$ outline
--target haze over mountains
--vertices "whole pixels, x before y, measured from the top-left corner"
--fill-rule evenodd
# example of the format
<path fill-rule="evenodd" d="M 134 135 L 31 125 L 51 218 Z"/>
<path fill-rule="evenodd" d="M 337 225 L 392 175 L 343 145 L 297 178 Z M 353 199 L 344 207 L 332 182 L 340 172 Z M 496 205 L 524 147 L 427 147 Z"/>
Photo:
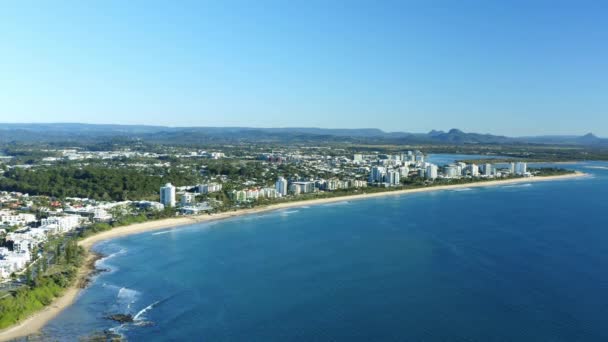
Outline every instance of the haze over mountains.
<path fill-rule="evenodd" d="M 458 129 L 452 129 L 447 132 L 434 130 L 427 133 L 385 132 L 379 129 L 334 129 L 294 127 L 290 128 L 211 127 L 170 127 L 162 126 L 65 123 L 13 123 L 9 124 L 0 124 L 0 142 L 94 142 L 112 139 L 140 139 L 147 142 L 160 143 L 189 144 L 194 143 L 249 142 L 349 142 L 416 144 L 540 144 L 608 147 L 608 139 L 600 138 L 590 133 L 582 136 L 566 135 L 519 137 L 511 137 L 487 134 L 466 133 Z"/>

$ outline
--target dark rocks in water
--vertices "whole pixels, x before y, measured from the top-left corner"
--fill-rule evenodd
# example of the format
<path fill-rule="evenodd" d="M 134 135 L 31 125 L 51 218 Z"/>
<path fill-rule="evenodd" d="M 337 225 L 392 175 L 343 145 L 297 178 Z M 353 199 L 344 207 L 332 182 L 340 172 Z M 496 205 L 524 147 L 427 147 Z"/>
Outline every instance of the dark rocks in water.
<path fill-rule="evenodd" d="M 147 321 L 139 321 L 134 323 L 136 326 L 143 327 L 153 326 L 154 324 L 153 322 Z"/>
<path fill-rule="evenodd" d="M 126 341 L 122 336 L 113 332 L 108 330 L 98 331 L 92 333 L 88 336 L 80 338 L 79 341 L 86 342 L 122 342 Z"/>
<path fill-rule="evenodd" d="M 133 316 L 129 314 L 115 314 L 107 316 L 107 319 L 113 320 L 120 323 L 128 323 L 133 322 Z"/>

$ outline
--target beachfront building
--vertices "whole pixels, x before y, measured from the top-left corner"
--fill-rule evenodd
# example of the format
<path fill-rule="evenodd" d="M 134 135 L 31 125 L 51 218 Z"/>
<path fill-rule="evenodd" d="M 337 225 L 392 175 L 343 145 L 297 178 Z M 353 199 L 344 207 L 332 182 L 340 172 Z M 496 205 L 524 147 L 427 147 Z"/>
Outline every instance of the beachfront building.
<path fill-rule="evenodd" d="M 299 195 L 301 193 L 301 189 L 298 185 L 294 184 L 290 184 L 289 187 L 289 193 L 293 194 L 294 195 Z"/>
<path fill-rule="evenodd" d="M 236 202 L 243 202 L 247 200 L 247 193 L 243 190 L 232 190 L 229 194 L 232 199 Z"/>
<path fill-rule="evenodd" d="M 384 178 L 386 173 L 386 169 L 385 167 L 377 166 L 372 167 L 372 168 L 369 181 L 371 182 L 369 183 L 380 183 L 384 182 Z"/>
<path fill-rule="evenodd" d="M 340 181 L 336 179 L 330 179 L 324 182 L 324 189 L 328 191 L 333 191 L 339 189 L 341 186 Z"/>
<path fill-rule="evenodd" d="M 523 162 L 517 162 L 515 165 L 515 173 L 518 175 L 523 175 L 527 173 L 527 163 Z"/>
<path fill-rule="evenodd" d="M 266 187 L 259 190 L 260 194 L 261 197 L 268 198 L 275 198 L 279 197 L 276 189 L 271 187 Z"/>
<path fill-rule="evenodd" d="M 447 178 L 455 178 L 460 176 L 461 172 L 460 170 L 459 172 L 459 166 L 455 165 L 449 165 L 444 168 L 444 176 Z"/>
<path fill-rule="evenodd" d="M 214 183 L 210 183 L 206 184 L 202 184 L 198 185 L 198 192 L 203 194 L 207 194 L 221 191 L 222 187 L 222 184 Z"/>
<path fill-rule="evenodd" d="M 350 183 L 352 187 L 356 188 L 367 187 L 367 182 L 366 182 L 362 180 L 352 180 Z"/>
<path fill-rule="evenodd" d="M 438 169 L 437 165 L 433 164 L 429 164 L 426 168 L 425 177 L 427 179 L 435 180 L 438 176 Z"/>
<path fill-rule="evenodd" d="M 186 192 L 182 194 L 180 200 L 180 205 L 182 206 L 186 206 L 194 203 L 195 201 L 195 194 L 187 192 Z"/>
<path fill-rule="evenodd" d="M 469 167 L 470 171 L 470 175 L 473 177 L 478 177 L 479 175 L 479 169 L 478 165 L 474 164 L 471 164 Z"/>
<path fill-rule="evenodd" d="M 102 208 L 95 208 L 93 211 L 93 221 L 100 222 L 104 222 L 111 221 L 113 217 L 112 216 L 112 215 Z"/>
<path fill-rule="evenodd" d="M 0 279 L 8 278 L 11 274 L 20 270 L 24 268 L 31 259 L 31 255 L 28 250 L 24 251 L 9 251 L 8 248 L 0 247 Z"/>
<path fill-rule="evenodd" d="M 149 201 L 138 201 L 132 203 L 139 209 L 144 209 L 144 210 L 148 209 L 156 211 L 160 211 L 164 210 L 165 206 L 162 203 Z"/>
<path fill-rule="evenodd" d="M 166 185 L 160 188 L 160 203 L 161 203 L 166 207 L 175 207 L 176 203 L 176 189 L 171 183 L 167 183 Z"/>
<path fill-rule="evenodd" d="M 390 186 L 395 186 L 400 184 L 400 173 L 397 171 L 391 170 L 386 173 L 385 180 Z"/>
<path fill-rule="evenodd" d="M 63 216 L 52 216 L 47 218 L 41 219 L 41 228 L 47 226 L 51 226 L 56 225 L 57 229 L 53 229 L 53 233 L 62 233 L 70 231 L 78 227 L 80 220 L 80 215 L 65 215 Z"/>
<path fill-rule="evenodd" d="M 208 202 L 205 202 L 201 203 L 194 203 L 189 205 L 183 206 L 180 207 L 180 212 L 185 215 L 196 215 L 213 210 L 213 209 L 212 205 L 211 207 Z"/>
<path fill-rule="evenodd" d="M 492 164 L 486 163 L 484 166 L 484 176 L 490 176 L 494 173 L 492 171 L 493 167 Z"/>
<path fill-rule="evenodd" d="M 275 184 L 275 187 L 276 191 L 279 196 L 286 196 L 288 192 L 288 184 L 287 180 L 283 177 L 279 177 Z"/>
<path fill-rule="evenodd" d="M 21 227 L 29 224 L 36 221 L 36 215 L 32 214 L 24 213 L 20 213 L 16 214 L 10 211 L 6 210 L 2 210 L 0 213 L 0 225 L 11 226 L 16 226 Z"/>
<path fill-rule="evenodd" d="M 270 198 L 270 199 L 278 197 L 278 193 L 275 188 L 269 187 L 263 188 L 258 188 L 239 190 L 234 190 L 229 193 L 229 195 L 234 201 L 239 202 L 253 201 L 257 200 L 261 198 Z"/>
<path fill-rule="evenodd" d="M 515 173 L 515 164 L 516 163 L 513 162 L 509 163 L 509 170 L 510 174 L 514 175 Z"/>
<path fill-rule="evenodd" d="M 310 181 L 304 181 L 300 182 L 293 182 L 290 187 L 290 191 L 293 187 L 300 189 L 299 190 L 293 192 L 296 193 L 297 191 L 297 194 L 304 193 L 311 193 L 315 191 L 315 183 Z"/>

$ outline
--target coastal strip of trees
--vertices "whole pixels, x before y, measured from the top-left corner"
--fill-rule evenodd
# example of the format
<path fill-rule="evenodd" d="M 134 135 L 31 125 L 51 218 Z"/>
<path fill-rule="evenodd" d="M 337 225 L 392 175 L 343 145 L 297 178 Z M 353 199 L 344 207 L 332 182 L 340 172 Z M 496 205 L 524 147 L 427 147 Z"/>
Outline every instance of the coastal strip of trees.
<path fill-rule="evenodd" d="M 6 328 L 24 319 L 48 305 L 56 298 L 60 296 L 76 279 L 80 265 L 84 262 L 86 252 L 82 247 L 78 246 L 75 239 L 67 238 L 53 241 L 46 244 L 45 248 L 54 250 L 52 262 L 43 257 L 27 268 L 25 276 L 25 285 L 3 296 L 0 300 L 0 329 Z"/>
<path fill-rule="evenodd" d="M 159 188 L 166 183 L 170 182 L 176 185 L 196 184 L 198 178 L 190 172 L 160 168 L 151 168 L 145 171 L 131 168 L 107 168 L 99 166 L 86 166 L 81 168 L 74 166 L 61 166 L 59 167 L 40 167 L 33 169 L 15 168 L 5 171 L 0 181 L 0 188 L 6 191 L 14 191 L 26 193 L 33 195 L 44 195 L 61 198 L 68 197 L 81 197 L 107 201 L 111 200 L 118 201 L 130 199 L 140 199 L 158 196 Z"/>

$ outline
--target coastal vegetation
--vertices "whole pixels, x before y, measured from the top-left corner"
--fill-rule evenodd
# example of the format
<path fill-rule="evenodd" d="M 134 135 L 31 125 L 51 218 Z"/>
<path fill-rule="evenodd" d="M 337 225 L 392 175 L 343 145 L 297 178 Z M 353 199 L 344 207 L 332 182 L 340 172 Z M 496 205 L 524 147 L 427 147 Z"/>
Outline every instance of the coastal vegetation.
<path fill-rule="evenodd" d="M 53 248 L 54 254 L 52 263 L 44 258 L 38 259 L 35 265 L 31 265 L 26 272 L 26 281 L 25 285 L 3 296 L 0 300 L 0 329 L 8 327 L 26 318 L 30 315 L 48 305 L 63 293 L 67 287 L 71 286 L 76 279 L 79 267 L 83 264 L 86 252 L 82 247 L 78 246 L 75 239 L 70 238 L 46 244 L 45 248 Z"/>
<path fill-rule="evenodd" d="M 0 182 L 0 188 L 6 191 L 15 191 L 37 195 L 44 195 L 61 198 L 70 197 L 77 197 L 120 201 L 130 199 L 156 198 L 159 187 L 168 182 L 179 185 L 196 183 L 198 179 L 196 175 L 180 170 L 153 167 L 142 169 L 120 168 L 111 168 L 99 166 L 90 166 L 80 167 L 67 165 L 48 167 L 42 166 L 35 169 L 13 168 L 4 172 Z"/>

